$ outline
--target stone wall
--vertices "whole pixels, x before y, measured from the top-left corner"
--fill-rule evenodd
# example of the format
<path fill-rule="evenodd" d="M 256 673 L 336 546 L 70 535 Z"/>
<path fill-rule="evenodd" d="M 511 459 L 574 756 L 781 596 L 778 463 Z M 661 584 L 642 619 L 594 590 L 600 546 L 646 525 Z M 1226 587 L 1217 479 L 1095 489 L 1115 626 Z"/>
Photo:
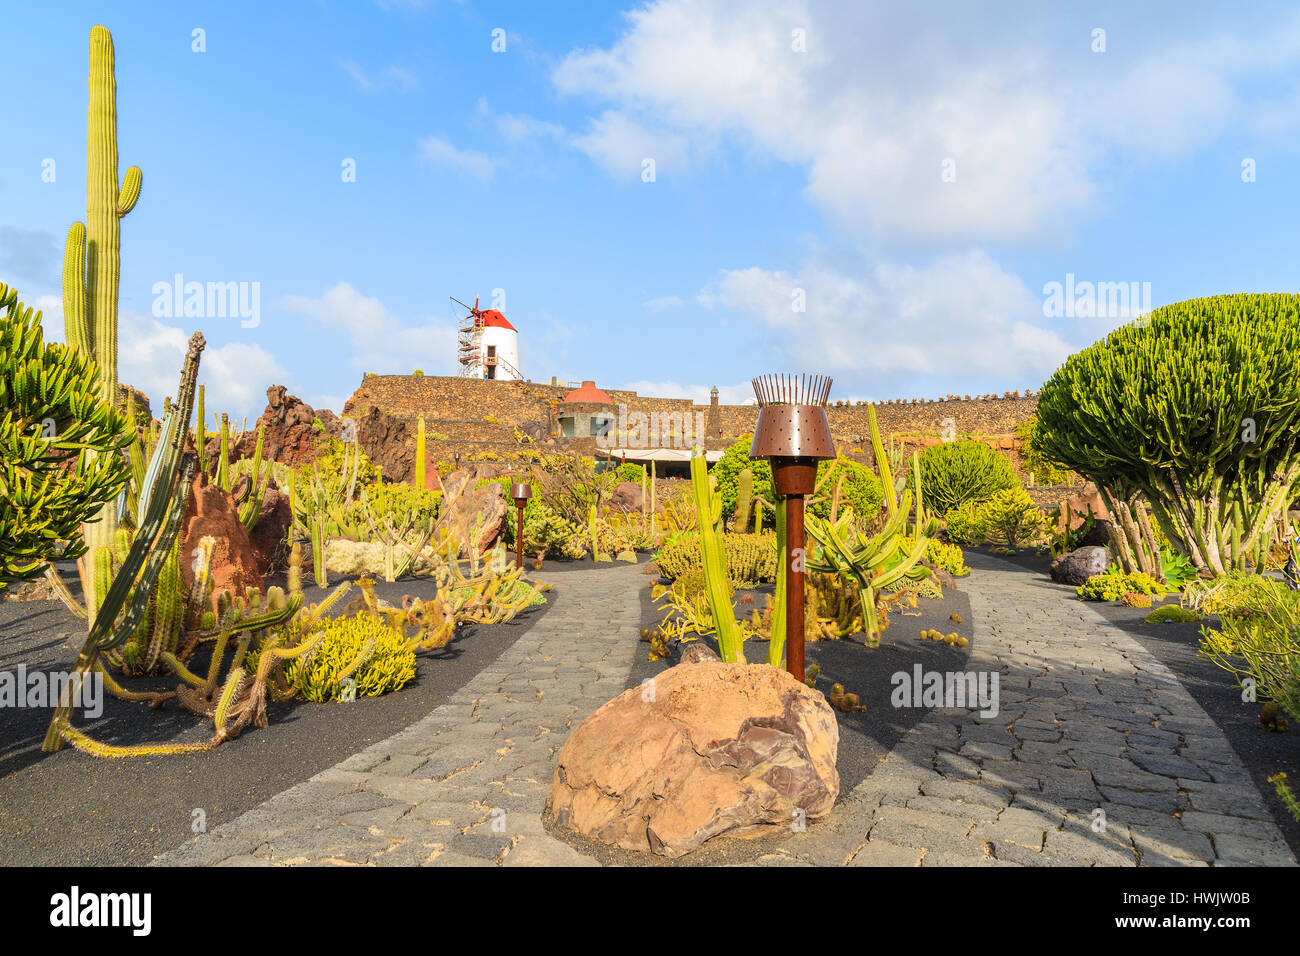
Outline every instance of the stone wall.
<path fill-rule="evenodd" d="M 435 460 L 491 452 L 502 456 L 512 449 L 516 427 L 545 437 L 556 412 L 576 411 L 585 416 L 605 406 L 560 404 L 569 388 L 532 382 L 500 381 L 438 376 L 374 375 L 366 377 L 344 407 L 343 417 L 362 417 L 372 406 L 407 422 L 425 416 L 429 455 Z M 920 448 L 936 441 L 948 424 L 958 436 L 972 435 L 986 440 L 1018 465 L 1017 443 L 1012 437 L 1016 426 L 1031 418 L 1037 406 L 1037 396 L 1021 395 L 1012 397 L 954 398 L 913 403 L 887 402 L 874 406 L 883 436 L 898 436 L 903 446 Z M 703 414 L 710 424 L 710 447 L 719 447 L 753 431 L 758 412 L 757 405 L 696 405 L 689 400 L 646 397 L 631 391 L 605 389 L 612 402 L 608 409 L 616 414 L 621 403 L 631 412 Z M 842 452 L 869 460 L 869 433 L 867 404 L 833 404 L 827 410 L 832 432 Z M 560 440 L 559 446 L 589 454 L 594 440 Z M 722 435 L 712 438 L 714 422 Z"/>

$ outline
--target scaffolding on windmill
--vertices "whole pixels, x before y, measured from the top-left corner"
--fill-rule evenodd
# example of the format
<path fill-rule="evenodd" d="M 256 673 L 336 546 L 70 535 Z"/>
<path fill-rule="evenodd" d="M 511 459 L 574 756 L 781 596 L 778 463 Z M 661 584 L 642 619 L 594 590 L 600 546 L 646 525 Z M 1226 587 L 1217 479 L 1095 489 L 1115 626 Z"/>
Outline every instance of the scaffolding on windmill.
<path fill-rule="evenodd" d="M 449 295 L 451 301 L 468 312 L 458 323 L 458 359 L 461 377 L 497 380 L 522 380 L 523 376 L 519 371 L 518 332 L 498 309 L 480 309 L 478 296 L 472 307 Z"/>

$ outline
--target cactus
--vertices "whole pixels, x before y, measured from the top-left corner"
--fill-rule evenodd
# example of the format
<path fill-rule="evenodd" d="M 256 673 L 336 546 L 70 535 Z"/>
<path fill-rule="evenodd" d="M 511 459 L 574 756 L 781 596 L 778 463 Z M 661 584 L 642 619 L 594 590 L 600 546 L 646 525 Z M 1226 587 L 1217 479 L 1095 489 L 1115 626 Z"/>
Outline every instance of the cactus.
<path fill-rule="evenodd" d="M 302 594 L 302 548 L 300 542 L 296 541 L 291 545 L 287 583 L 291 594 Z"/>
<path fill-rule="evenodd" d="M 744 468 L 739 472 L 737 482 L 737 502 L 735 511 L 732 518 L 731 531 L 743 533 L 748 526 L 750 510 L 753 499 L 753 472 L 751 468 Z"/>
<path fill-rule="evenodd" d="M 649 486 L 650 492 L 649 502 L 650 508 L 651 532 L 652 538 L 658 541 L 657 512 L 657 488 L 656 484 L 657 474 L 656 463 L 652 458 L 650 468 Z"/>
<path fill-rule="evenodd" d="M 325 589 L 328 585 L 328 575 L 326 565 L 324 523 L 323 518 L 317 517 L 312 525 L 311 534 L 312 555 L 315 579 L 318 586 Z"/>
<path fill-rule="evenodd" d="M 265 425 L 259 425 L 254 456 L 252 461 L 246 500 L 240 507 L 240 519 L 247 531 L 252 532 L 260 516 L 261 507 L 269 482 L 262 479 L 262 463 Z"/>
<path fill-rule="evenodd" d="M 71 347 L 80 349 L 99 365 L 99 398 L 117 407 L 117 332 L 120 261 L 120 219 L 130 212 L 139 196 L 142 179 L 139 167 L 130 166 L 119 186 L 116 117 L 116 92 L 113 43 L 108 29 L 99 25 L 91 29 L 89 47 L 89 97 L 87 136 L 87 223 L 75 222 L 68 231 L 62 276 L 66 340 Z M 83 526 L 87 547 L 92 551 L 111 544 L 117 523 L 116 508 L 111 503 L 103 507 L 97 520 Z M 104 595 L 93 591 L 85 596 L 91 622 Z"/>
<path fill-rule="evenodd" d="M 219 437 L 218 465 L 216 475 L 216 483 L 223 491 L 230 492 L 232 488 L 229 457 L 229 419 L 227 414 L 223 413 L 221 417 Z"/>
<path fill-rule="evenodd" d="M 205 344 L 202 335 L 196 332 L 191 338 L 182 374 L 177 405 L 169 413 L 148 471 L 154 477 L 140 495 L 137 532 L 125 561 L 104 593 L 74 668 L 72 677 L 60 701 L 43 742 L 43 750 L 56 750 L 73 737 L 70 724 L 72 704 L 82 683 L 92 672 L 101 669 L 100 654 L 123 644 L 135 630 L 148 605 L 153 586 L 172 551 L 190 489 L 195 457 L 184 453 L 184 440 L 188 431 L 201 352 Z"/>
<path fill-rule="evenodd" d="M 699 522 L 699 531 L 707 598 L 716 631 L 721 660 L 731 663 L 745 663 L 742 631 L 737 623 L 732 607 L 720 526 L 722 504 L 713 482 L 707 474 L 703 450 L 699 445 L 693 449 L 690 465 L 691 480 Z"/>
<path fill-rule="evenodd" d="M 426 467 L 427 463 L 426 446 L 426 427 L 425 420 L 422 416 L 418 418 L 417 429 L 415 463 L 415 487 L 419 490 L 423 490 L 426 486 Z"/>
<path fill-rule="evenodd" d="M 205 474 L 207 470 L 207 463 L 205 446 L 206 440 L 206 429 L 204 403 L 204 385 L 199 385 L 197 394 L 195 422 L 195 441 L 198 471 Z"/>

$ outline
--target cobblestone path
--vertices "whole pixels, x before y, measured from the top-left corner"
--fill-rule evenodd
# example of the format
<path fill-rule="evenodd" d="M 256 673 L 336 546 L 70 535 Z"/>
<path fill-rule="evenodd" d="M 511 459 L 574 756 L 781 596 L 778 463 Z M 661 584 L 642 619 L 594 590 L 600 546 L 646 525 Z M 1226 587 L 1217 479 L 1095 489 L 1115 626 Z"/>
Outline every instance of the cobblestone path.
<path fill-rule="evenodd" d="M 970 597 L 975 626 L 971 670 L 1000 670 L 1001 713 L 985 720 L 970 710 L 933 710 L 843 802 L 844 821 L 831 820 L 815 851 L 794 853 L 813 862 L 850 862 L 854 865 L 1104 865 L 1111 866 L 1295 865 L 1295 860 L 1229 741 L 1165 666 L 1127 634 L 1041 576 L 1013 571 L 994 557 L 969 555 L 973 573 L 961 583 Z"/>
<path fill-rule="evenodd" d="M 967 709 L 935 709 L 911 730 L 880 765 L 808 832 L 780 838 L 756 862 L 769 865 L 1295 865 L 1293 857 L 1227 739 L 1168 670 L 1125 633 L 1038 576 L 1011 570 L 993 557 L 970 555 L 973 573 L 960 584 L 970 595 L 975 631 L 969 668 L 1000 673 L 1000 714 L 986 719 Z M 544 832 L 541 819 L 556 756 L 571 727 L 622 689 L 638 646 L 640 568 L 566 573 L 554 607 L 506 653 L 428 717 L 156 861 L 165 865 L 322 863 L 399 865 L 536 864 L 591 865 L 594 861 Z"/>

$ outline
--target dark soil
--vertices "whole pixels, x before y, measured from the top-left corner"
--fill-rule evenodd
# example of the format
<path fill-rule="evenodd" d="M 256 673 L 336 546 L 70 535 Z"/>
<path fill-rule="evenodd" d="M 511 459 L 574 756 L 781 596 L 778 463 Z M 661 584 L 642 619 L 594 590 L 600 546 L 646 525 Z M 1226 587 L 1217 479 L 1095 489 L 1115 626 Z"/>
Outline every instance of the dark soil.
<path fill-rule="evenodd" d="M 1146 624 L 1143 620 L 1151 610 L 1097 602 L 1090 605 L 1114 625 L 1126 632 L 1172 672 L 1220 729 L 1242 761 L 1291 849 L 1300 857 L 1300 823 L 1291 816 L 1266 778 L 1280 771 L 1286 772 L 1294 791 L 1300 784 L 1300 723 L 1293 723 L 1291 731 L 1283 733 L 1264 731 L 1257 726 L 1261 703 L 1243 703 L 1240 690 L 1233 676 L 1198 655 L 1200 629 L 1204 626 L 1215 627 L 1218 619 L 1212 615 L 1203 622 L 1178 622 L 1166 624 Z M 1025 550 L 1014 556 L 998 556 L 1028 572 L 1047 576 L 1049 558 Z M 1073 586 L 1050 584 L 1061 591 L 1062 600 L 1077 600 Z M 1162 602 L 1177 604 L 1176 595 Z"/>
<path fill-rule="evenodd" d="M 907 731 L 924 717 L 929 708 L 894 708 L 889 700 L 894 687 L 890 677 L 899 672 L 910 673 L 918 662 L 925 670 L 950 671 L 963 670 L 975 638 L 968 597 L 959 588 L 948 587 L 941 599 L 919 599 L 918 608 L 892 612 L 879 647 L 865 647 L 860 634 L 847 639 L 806 643 L 806 665 L 819 665 L 816 687 L 829 696 L 832 684 L 841 683 L 847 692 L 858 694 L 864 710 L 853 712 L 836 711 L 840 732 L 837 764 L 841 796 L 846 795 L 882 761 Z M 679 860 L 668 860 L 654 854 L 620 850 L 579 837 L 572 832 L 551 827 L 552 834 L 609 865 L 716 865 L 744 863 L 776 850 L 791 835 L 784 827 L 758 839 L 721 839 L 709 841 Z M 676 659 L 649 662 L 649 643 L 640 643 L 627 684 L 630 688 L 676 664 Z M 762 608 L 773 585 L 737 593 L 736 607 L 738 615 L 748 616 L 754 608 Z M 968 638 L 968 647 L 959 648 L 918 638 L 921 631 L 931 628 Z M 752 640 L 745 643 L 745 656 L 749 662 L 765 662 L 768 650 L 766 641 Z M 643 599 L 643 627 L 654 628 L 662 618 L 664 612 Z M 745 594 L 753 596 L 753 604 L 742 603 Z M 705 641 L 716 651 L 716 640 L 706 637 Z M 963 621 L 958 624 L 949 618 L 955 612 Z M 650 584 L 656 578 L 646 577 L 647 597 Z M 819 824 L 809 823 L 811 834 Z"/>
<path fill-rule="evenodd" d="M 270 703 L 268 728 L 251 728 L 235 739 L 204 753 L 116 760 L 93 757 L 67 747 L 53 754 L 41 754 L 40 746 L 51 716 L 48 708 L 0 708 L 0 865 L 139 865 L 191 838 L 194 811 L 202 810 L 209 830 L 425 717 L 516 641 L 563 593 L 558 589 L 547 593 L 548 604 L 524 612 L 506 625 L 464 625 L 445 649 L 417 654 L 417 677 L 398 692 L 348 703 Z M 68 670 L 73 664 L 86 627 L 56 601 L 0 602 L 0 670 Z M 124 744 L 171 741 L 198 742 L 210 739 L 213 725 L 170 704 L 162 712 L 105 695 L 102 715 L 96 719 L 76 718 L 75 725 L 102 743 Z M 427 578 L 376 584 L 377 595 L 397 605 L 404 593 L 429 598 L 436 589 Z M 135 679 L 127 684 L 133 690 L 173 688 L 175 677 Z M 311 585 L 304 590 L 307 603 L 320 600 L 325 593 Z M 360 593 L 354 586 L 339 607 Z"/>

